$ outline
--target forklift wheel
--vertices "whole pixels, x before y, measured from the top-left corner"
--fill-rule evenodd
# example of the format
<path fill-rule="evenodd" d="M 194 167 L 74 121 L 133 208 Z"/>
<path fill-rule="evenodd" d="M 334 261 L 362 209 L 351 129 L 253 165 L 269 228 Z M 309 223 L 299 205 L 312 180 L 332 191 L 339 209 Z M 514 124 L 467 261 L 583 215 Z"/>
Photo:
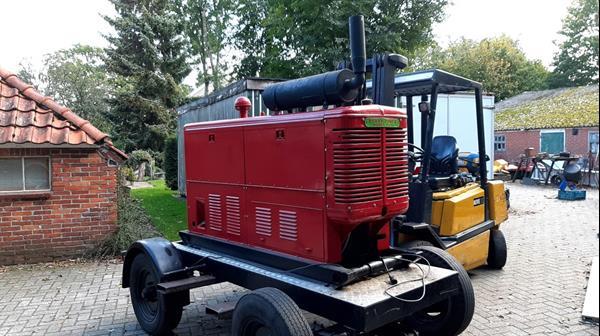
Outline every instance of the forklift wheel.
<path fill-rule="evenodd" d="M 310 327 L 299 308 L 292 299 L 280 290 L 273 288 L 261 288 L 243 296 L 238 302 L 233 314 L 232 329 L 232 335 L 241 336 L 312 336 L 313 334 Z"/>
<path fill-rule="evenodd" d="M 401 244 L 400 247 L 406 249 L 414 249 L 425 246 L 430 246 L 430 247 L 434 246 L 433 244 L 427 241 L 421 240 L 412 240 Z"/>
<path fill-rule="evenodd" d="M 144 253 L 139 253 L 132 261 L 130 272 L 130 295 L 136 317 L 142 329 L 151 335 L 163 335 L 167 334 L 178 325 L 182 315 L 183 305 L 177 301 L 174 296 L 168 296 L 157 293 L 154 286 L 158 283 L 159 276 L 157 271 L 153 264 L 152 260 Z"/>
<path fill-rule="evenodd" d="M 497 269 L 501 269 L 505 266 L 507 259 L 507 247 L 505 238 L 502 232 L 498 229 L 492 229 L 490 233 L 489 249 L 487 263 L 490 268 Z"/>
<path fill-rule="evenodd" d="M 429 246 L 421 246 L 413 249 L 422 252 L 423 257 L 427 259 L 432 266 L 450 269 L 458 272 L 458 278 L 459 290 L 457 294 L 445 300 L 412 315 L 404 319 L 404 323 L 410 327 L 418 331 L 420 336 L 427 336 L 431 335 L 444 336 L 452 336 L 457 335 L 464 331 L 470 323 L 474 313 L 475 300 L 474 291 L 469 276 L 462 266 L 447 252 L 438 248 Z"/>

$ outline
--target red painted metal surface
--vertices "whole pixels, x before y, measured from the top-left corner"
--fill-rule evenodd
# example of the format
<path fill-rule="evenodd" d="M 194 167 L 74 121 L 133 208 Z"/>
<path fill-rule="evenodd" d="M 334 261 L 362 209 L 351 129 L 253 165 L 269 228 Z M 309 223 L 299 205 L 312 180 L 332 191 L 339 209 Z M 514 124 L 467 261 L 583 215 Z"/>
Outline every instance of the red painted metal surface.
<path fill-rule="evenodd" d="M 249 245 L 265 248 L 318 261 L 333 263 L 340 262 L 343 246 L 351 231 L 363 223 L 369 223 L 375 233 L 394 216 L 406 212 L 408 205 L 408 185 L 406 123 L 405 112 L 399 109 L 374 105 L 343 107 L 324 111 L 207 122 L 186 125 L 184 132 L 188 199 L 188 218 L 190 231 Z M 400 120 L 399 128 L 366 128 L 364 119 L 373 117 L 391 118 Z"/>

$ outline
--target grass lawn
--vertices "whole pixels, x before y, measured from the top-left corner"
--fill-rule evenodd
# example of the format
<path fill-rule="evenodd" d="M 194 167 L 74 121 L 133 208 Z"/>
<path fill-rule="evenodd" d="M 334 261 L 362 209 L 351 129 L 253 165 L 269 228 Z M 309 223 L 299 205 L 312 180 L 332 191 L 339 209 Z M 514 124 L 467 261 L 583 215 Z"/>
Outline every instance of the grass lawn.
<path fill-rule="evenodd" d="M 164 180 L 149 181 L 153 186 L 153 188 L 134 189 L 130 191 L 133 197 L 142 201 L 142 205 L 151 218 L 154 225 L 166 238 L 172 241 L 179 240 L 178 231 L 182 230 L 187 228 L 187 219 L 186 202 L 182 199 L 174 197 L 175 192 L 166 187 Z"/>

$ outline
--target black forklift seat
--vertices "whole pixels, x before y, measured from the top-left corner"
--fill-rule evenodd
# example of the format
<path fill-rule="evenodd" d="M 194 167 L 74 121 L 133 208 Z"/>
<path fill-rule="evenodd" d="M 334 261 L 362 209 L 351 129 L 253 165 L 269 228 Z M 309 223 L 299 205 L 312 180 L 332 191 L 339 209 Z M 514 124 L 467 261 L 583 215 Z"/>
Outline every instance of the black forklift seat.
<path fill-rule="evenodd" d="M 455 138 L 451 136 L 437 136 L 433 138 L 431 150 L 431 161 L 430 172 L 431 176 L 447 176 L 458 173 L 458 154 L 459 150 L 457 147 L 457 142 Z"/>

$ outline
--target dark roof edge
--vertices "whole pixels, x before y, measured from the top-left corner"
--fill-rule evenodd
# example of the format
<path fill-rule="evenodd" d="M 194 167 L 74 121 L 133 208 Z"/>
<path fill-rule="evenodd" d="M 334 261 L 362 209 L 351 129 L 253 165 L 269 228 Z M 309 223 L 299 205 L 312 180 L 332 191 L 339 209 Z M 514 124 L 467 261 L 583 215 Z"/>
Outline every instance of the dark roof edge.
<path fill-rule="evenodd" d="M 205 96 L 196 98 L 185 104 L 180 106 L 176 109 L 179 115 L 184 114 L 193 109 L 210 105 L 222 100 L 229 98 L 247 90 L 262 90 L 265 86 L 274 82 L 285 81 L 285 79 L 252 77 L 248 77 L 232 83 L 224 87 Z"/>

